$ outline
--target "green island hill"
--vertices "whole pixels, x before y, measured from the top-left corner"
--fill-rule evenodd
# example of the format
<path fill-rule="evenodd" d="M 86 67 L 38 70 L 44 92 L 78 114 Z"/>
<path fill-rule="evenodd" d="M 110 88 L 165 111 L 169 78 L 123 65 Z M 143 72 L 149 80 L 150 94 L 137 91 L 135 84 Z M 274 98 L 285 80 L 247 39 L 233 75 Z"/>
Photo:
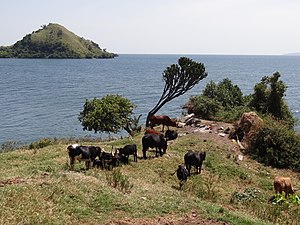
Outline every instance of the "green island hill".
<path fill-rule="evenodd" d="M 0 46 L 0 58 L 77 58 L 113 58 L 119 55 L 113 53 L 107 52 L 106 49 L 101 49 L 98 44 L 92 41 L 83 38 L 78 36 L 61 25 L 52 23 L 47 24 L 49 25 L 43 25 L 41 29 L 34 31 L 30 34 L 28 34 L 14 44 L 10 46 Z"/>

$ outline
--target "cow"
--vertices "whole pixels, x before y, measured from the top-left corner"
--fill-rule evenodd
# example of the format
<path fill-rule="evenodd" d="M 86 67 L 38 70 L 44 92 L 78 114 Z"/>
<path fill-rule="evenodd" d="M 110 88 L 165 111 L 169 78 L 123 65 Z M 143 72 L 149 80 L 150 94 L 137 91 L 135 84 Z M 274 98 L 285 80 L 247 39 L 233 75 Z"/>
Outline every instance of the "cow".
<path fill-rule="evenodd" d="M 110 170 L 113 167 L 119 166 L 119 162 L 117 157 L 115 157 L 112 153 L 102 152 L 100 158 L 101 163 L 99 163 L 101 167 L 101 169 L 106 169 Z"/>
<path fill-rule="evenodd" d="M 70 161 L 70 169 L 73 170 L 74 170 L 74 166 L 76 159 L 80 162 L 81 161 L 85 161 L 86 169 L 88 170 L 90 167 L 91 163 L 93 163 L 97 156 L 100 158 L 101 150 L 101 148 L 100 147 L 92 146 L 83 146 L 76 144 L 72 144 L 74 145 L 69 145 L 67 148 Z"/>
<path fill-rule="evenodd" d="M 294 194 L 296 190 L 292 186 L 291 178 L 290 177 L 286 177 L 278 176 L 274 178 L 274 187 L 276 195 L 279 192 L 281 195 L 283 191 L 284 193 L 285 191 L 285 198 L 287 198 L 288 194 Z"/>
<path fill-rule="evenodd" d="M 167 146 L 167 142 L 164 137 L 163 134 L 157 135 L 159 134 L 145 134 L 142 138 L 142 142 L 143 150 L 142 148 L 143 154 L 143 158 L 146 159 L 146 151 L 150 148 L 155 148 L 156 150 L 156 157 L 158 157 L 158 149 L 161 157 L 164 153 L 166 153 Z"/>
<path fill-rule="evenodd" d="M 171 175 L 174 175 L 176 173 L 178 180 L 179 178 L 180 184 L 179 182 L 180 188 L 180 190 L 182 186 L 186 181 L 187 179 L 189 174 L 188 170 L 184 167 L 184 165 L 179 164 L 177 170 Z"/>
<path fill-rule="evenodd" d="M 144 134 L 148 134 L 153 133 L 151 134 L 156 134 L 160 135 L 161 133 L 153 129 L 146 129 Z"/>
<path fill-rule="evenodd" d="M 162 131 L 164 131 L 164 126 L 168 126 L 167 127 L 169 130 L 169 126 L 176 127 L 177 127 L 177 124 L 175 120 L 173 119 L 169 119 L 171 118 L 165 115 L 157 115 L 159 116 L 151 115 L 150 113 L 149 118 L 150 123 L 152 130 L 154 126 L 159 125 L 163 125 Z"/>
<path fill-rule="evenodd" d="M 117 147 L 116 152 L 119 152 L 120 155 L 123 155 L 127 157 L 128 160 L 129 155 L 133 155 L 134 157 L 134 162 L 137 162 L 137 148 L 136 144 L 130 144 L 132 145 L 127 145 L 122 148 L 118 148 Z"/>
<path fill-rule="evenodd" d="M 202 164 L 206 157 L 206 152 L 195 152 L 191 150 L 190 150 L 184 155 L 184 159 L 185 165 L 188 171 L 189 175 L 190 175 L 191 166 L 194 166 L 196 168 L 197 172 L 196 172 L 197 174 L 201 173 L 201 170 Z"/>
<path fill-rule="evenodd" d="M 165 133 L 165 137 L 167 141 L 172 140 L 173 140 L 177 139 L 178 135 L 178 133 L 174 130 L 167 130 Z"/>

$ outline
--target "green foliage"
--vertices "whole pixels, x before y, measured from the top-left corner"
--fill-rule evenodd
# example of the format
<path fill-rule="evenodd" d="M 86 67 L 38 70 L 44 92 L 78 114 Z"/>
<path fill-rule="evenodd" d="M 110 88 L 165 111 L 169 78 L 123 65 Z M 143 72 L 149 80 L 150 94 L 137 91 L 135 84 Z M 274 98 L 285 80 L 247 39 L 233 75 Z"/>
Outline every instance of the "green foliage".
<path fill-rule="evenodd" d="M 257 199 L 258 200 L 262 202 L 263 200 L 262 194 L 261 191 L 255 188 L 247 188 L 242 192 L 238 192 L 236 191 L 232 194 L 230 202 L 236 204 L 241 203 L 250 202 Z"/>
<path fill-rule="evenodd" d="M 227 121 L 227 117 L 231 112 L 231 110 L 235 110 L 237 106 L 238 107 L 242 106 L 244 102 L 244 98 L 242 93 L 240 89 L 237 85 L 233 85 L 231 81 L 227 78 L 226 78 L 218 84 L 212 81 L 207 84 L 201 95 L 197 96 L 191 96 L 187 104 L 183 108 L 187 110 L 188 113 L 193 113 L 197 116 L 204 119 L 215 119 L 220 120 L 220 118 L 224 119 L 228 122 L 233 120 L 231 115 Z M 225 118 L 225 112 L 229 112 Z M 242 112 L 237 113 L 241 114 Z"/>
<path fill-rule="evenodd" d="M 222 107 L 216 99 L 210 98 L 206 96 L 202 95 L 197 95 L 199 96 L 194 96 L 190 97 L 189 102 L 184 106 L 187 110 L 188 113 L 194 113 L 195 115 L 204 119 L 213 119 L 217 113 Z"/>
<path fill-rule="evenodd" d="M 165 69 L 163 73 L 163 79 L 165 82 L 164 90 L 158 102 L 154 108 L 149 112 L 146 122 L 147 127 L 149 123 L 149 116 L 154 114 L 165 104 L 173 99 L 182 95 L 192 88 L 208 75 L 205 71 L 205 67 L 203 63 L 193 61 L 193 60 L 186 57 L 182 57 L 178 59 L 178 64 L 173 64 Z"/>
<path fill-rule="evenodd" d="M 241 106 L 243 103 L 243 95 L 240 89 L 237 85 L 233 85 L 231 81 L 227 78 L 224 78 L 219 84 L 215 84 L 212 80 L 203 91 L 203 95 L 216 100 L 217 101 L 223 106 L 225 110 L 231 109 L 233 107 L 237 106 Z"/>
<path fill-rule="evenodd" d="M 97 44 L 92 41 L 87 40 L 79 37 L 62 26 L 58 24 L 54 24 L 50 23 L 50 24 L 46 26 L 42 26 L 42 29 L 33 32 L 24 36 L 22 40 L 18 41 L 13 45 L 8 47 L 0 47 L 0 58 L 9 58 L 13 57 L 18 58 L 112 58 L 118 55 L 111 53 L 102 50 Z"/>
<path fill-rule="evenodd" d="M 292 169 L 296 171 L 300 171 L 300 136 L 292 130 L 280 123 L 270 119 L 268 122 L 265 120 L 266 125 L 260 130 L 256 137 L 252 141 L 250 148 L 250 152 L 253 158 L 266 165 L 273 166 L 279 168 L 288 168 Z"/>
<path fill-rule="evenodd" d="M 115 188 L 120 190 L 121 192 L 125 193 L 129 193 L 133 186 L 129 181 L 127 176 L 123 175 L 120 170 L 120 168 L 116 168 L 111 171 L 113 172 L 107 172 L 106 175 L 106 179 L 109 185 Z"/>
<path fill-rule="evenodd" d="M 119 95 L 107 95 L 100 99 L 95 98 L 92 100 L 86 100 L 83 111 L 80 114 L 78 118 L 82 125 L 84 130 L 99 132 L 106 132 L 110 133 L 111 132 L 116 133 L 123 129 L 130 120 L 132 114 L 132 110 L 136 107 L 130 100 L 123 97 Z"/>
<path fill-rule="evenodd" d="M 249 104 L 249 106 L 255 108 L 255 110 L 264 114 L 270 114 L 276 118 L 282 120 L 286 121 L 292 128 L 295 122 L 292 114 L 287 105 L 283 100 L 284 94 L 287 88 L 283 81 L 279 80 L 280 76 L 280 72 L 276 72 L 270 77 L 266 76 L 262 78 L 261 82 L 255 85 L 254 90 L 254 94 L 252 95 L 252 99 Z"/>
<path fill-rule="evenodd" d="M 52 141 L 50 139 L 44 138 L 45 139 L 41 139 L 35 142 L 33 142 L 29 145 L 29 149 L 38 149 L 43 148 L 52 144 Z"/>

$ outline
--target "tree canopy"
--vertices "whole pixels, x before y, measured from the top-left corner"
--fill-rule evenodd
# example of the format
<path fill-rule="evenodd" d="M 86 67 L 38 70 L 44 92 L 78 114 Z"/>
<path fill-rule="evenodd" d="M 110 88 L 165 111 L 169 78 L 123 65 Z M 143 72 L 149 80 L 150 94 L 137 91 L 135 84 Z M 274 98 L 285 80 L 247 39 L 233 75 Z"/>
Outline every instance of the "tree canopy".
<path fill-rule="evenodd" d="M 168 102 L 177 97 L 185 93 L 192 88 L 208 75 L 205 71 L 205 67 L 203 63 L 196 62 L 191 59 L 184 57 L 178 58 L 178 64 L 173 64 L 165 69 L 163 73 L 163 79 L 165 83 L 164 89 L 162 94 L 157 104 L 148 114 L 146 125 L 147 126 L 149 122 L 149 116 L 154 114 L 164 105 Z"/>
<path fill-rule="evenodd" d="M 130 100 L 119 95 L 107 95 L 101 99 L 95 98 L 91 100 L 86 99 L 83 110 L 80 114 L 78 118 L 82 125 L 84 130 L 90 131 L 94 130 L 95 133 L 99 132 L 116 133 L 123 129 L 131 120 L 132 111 L 136 107 Z"/>

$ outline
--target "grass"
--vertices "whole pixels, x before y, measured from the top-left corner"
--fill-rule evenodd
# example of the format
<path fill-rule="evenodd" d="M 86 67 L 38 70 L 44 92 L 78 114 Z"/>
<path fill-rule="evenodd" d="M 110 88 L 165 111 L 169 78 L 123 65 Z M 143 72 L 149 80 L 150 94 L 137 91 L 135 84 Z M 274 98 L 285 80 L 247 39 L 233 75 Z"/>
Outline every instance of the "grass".
<path fill-rule="evenodd" d="M 277 170 L 263 166 L 252 160 L 246 158 L 240 165 L 226 155 L 228 144 L 221 145 L 210 140 L 204 141 L 202 136 L 191 134 L 179 138 L 168 147 L 167 154 L 162 157 L 143 160 L 139 159 L 136 164 L 130 156 L 130 164 L 122 166 L 112 171 L 104 171 L 94 168 L 86 171 L 83 163 L 76 163 L 74 172 L 69 171 L 66 148 L 70 143 L 56 141 L 41 149 L 23 149 L 0 154 L 0 199 L 0 224 L 104 224 L 111 220 L 125 217 L 136 218 L 165 216 L 173 214 L 179 217 L 196 210 L 202 218 L 211 218 L 233 224 L 273 224 L 280 223 L 285 220 L 287 224 L 300 224 L 299 206 L 290 204 L 289 206 L 270 205 L 267 201 L 273 195 L 272 180 L 275 175 L 291 175 L 296 187 L 300 184 L 293 178 L 297 175 L 287 170 Z M 170 175 L 176 170 L 179 163 L 183 163 L 183 156 L 188 149 L 207 151 L 207 155 L 201 175 L 192 175 L 180 190 L 176 175 Z M 111 141 L 98 141 L 81 143 L 87 145 L 91 144 L 99 146 L 107 151 L 111 150 L 112 146 L 117 147 L 134 142 L 137 144 L 139 156 L 142 156 L 141 147 L 141 134 L 132 140 L 126 139 Z M 260 197 L 234 202 L 229 202 L 236 192 L 243 193 L 247 189 L 260 190 Z M 147 155 L 154 156 L 155 152 L 149 151 Z M 116 182 L 116 186 L 112 185 L 112 179 Z"/>

